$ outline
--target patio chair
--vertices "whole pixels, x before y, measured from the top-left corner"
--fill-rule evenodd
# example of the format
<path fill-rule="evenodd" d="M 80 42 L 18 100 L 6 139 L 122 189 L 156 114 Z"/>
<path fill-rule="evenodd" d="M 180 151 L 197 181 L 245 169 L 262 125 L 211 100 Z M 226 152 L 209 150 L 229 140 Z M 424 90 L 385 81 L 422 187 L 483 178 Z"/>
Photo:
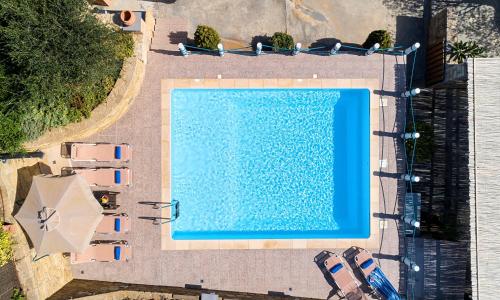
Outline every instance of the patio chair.
<path fill-rule="evenodd" d="M 354 278 L 346 265 L 338 255 L 333 252 L 330 257 L 324 261 L 324 265 L 328 271 L 328 272 L 337 286 L 339 290 L 341 295 L 347 299 L 352 300 L 356 300 L 365 299 L 363 294 Z"/>
<path fill-rule="evenodd" d="M 90 186 L 114 187 L 121 186 L 131 186 L 131 171 L 127 168 L 70 168 L 72 172 L 81 175 L 87 181 Z M 68 168 L 65 168 L 62 173 L 68 173 Z"/>
<path fill-rule="evenodd" d="M 68 157 L 75 161 L 95 161 L 118 162 L 126 162 L 130 160 L 131 156 L 131 149 L 130 145 L 124 143 L 122 144 L 100 143 L 69 143 L 69 154 L 64 155 Z"/>
<path fill-rule="evenodd" d="M 400 300 L 401 298 L 397 290 L 393 286 L 386 276 L 382 271 L 373 258 L 373 256 L 367 251 L 363 249 L 355 256 L 355 262 L 357 266 L 363 275 L 366 281 L 371 288 L 381 295 L 383 299 L 392 300 Z"/>
<path fill-rule="evenodd" d="M 127 233 L 130 231 L 131 223 L 129 218 L 127 214 L 124 213 L 120 214 L 105 214 L 102 220 L 98 225 L 96 229 L 96 233 L 103 234 Z"/>
<path fill-rule="evenodd" d="M 127 242 L 119 241 L 109 243 L 103 243 L 91 244 L 89 248 L 82 253 L 70 253 L 70 260 L 71 264 L 75 264 L 93 262 L 102 262 L 129 261 L 131 257 L 131 249 Z"/>

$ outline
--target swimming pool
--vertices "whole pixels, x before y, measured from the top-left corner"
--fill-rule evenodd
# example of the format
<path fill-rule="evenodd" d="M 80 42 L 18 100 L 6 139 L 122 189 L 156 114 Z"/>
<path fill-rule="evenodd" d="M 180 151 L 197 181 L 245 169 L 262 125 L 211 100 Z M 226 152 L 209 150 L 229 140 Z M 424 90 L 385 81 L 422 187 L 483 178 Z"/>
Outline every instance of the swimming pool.
<path fill-rule="evenodd" d="M 170 96 L 171 178 L 171 199 L 179 202 L 179 217 L 170 224 L 172 240 L 182 240 L 357 238 L 367 238 L 370 233 L 370 93 L 368 89 L 173 89 Z"/>

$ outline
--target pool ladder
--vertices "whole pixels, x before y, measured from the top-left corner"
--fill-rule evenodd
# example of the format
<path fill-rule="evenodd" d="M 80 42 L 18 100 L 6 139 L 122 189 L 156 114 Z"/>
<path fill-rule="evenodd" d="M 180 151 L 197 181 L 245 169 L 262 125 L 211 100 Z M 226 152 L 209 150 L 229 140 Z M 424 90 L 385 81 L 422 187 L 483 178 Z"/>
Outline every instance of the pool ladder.
<path fill-rule="evenodd" d="M 145 219 L 152 220 L 154 225 L 159 225 L 172 222 L 176 220 L 179 216 L 179 201 L 175 200 L 172 200 L 172 202 L 138 202 L 141 204 L 152 205 L 153 209 L 159 209 L 170 208 L 174 211 L 172 217 L 138 217 L 141 219 Z"/>

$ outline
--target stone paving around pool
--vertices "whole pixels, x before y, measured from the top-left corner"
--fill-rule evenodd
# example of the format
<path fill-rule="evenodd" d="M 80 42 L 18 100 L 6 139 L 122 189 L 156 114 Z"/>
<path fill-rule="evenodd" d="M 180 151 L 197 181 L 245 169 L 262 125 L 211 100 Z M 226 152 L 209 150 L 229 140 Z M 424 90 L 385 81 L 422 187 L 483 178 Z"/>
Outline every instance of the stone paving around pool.
<path fill-rule="evenodd" d="M 380 169 L 375 166 L 379 191 L 379 214 L 373 213 L 372 218 L 380 233 L 380 244 L 367 247 L 379 261 L 383 270 L 397 288 L 399 284 L 402 267 L 398 260 L 399 250 L 399 239 L 396 219 L 398 212 L 398 192 L 404 185 L 397 179 L 398 171 L 402 169 L 401 160 L 396 154 L 397 142 L 396 138 L 401 130 L 404 113 L 404 100 L 396 97 L 404 85 L 405 80 L 401 57 L 377 54 L 368 57 L 351 54 L 343 54 L 335 56 L 321 56 L 309 54 L 300 54 L 296 57 L 276 54 L 263 55 L 259 57 L 233 54 L 226 54 L 223 58 L 211 55 L 180 56 L 176 48 L 177 42 L 186 42 L 174 34 L 186 30 L 187 22 L 179 18 L 157 19 L 151 49 L 148 54 L 145 78 L 140 92 L 127 113 L 111 127 L 90 137 L 87 141 L 98 142 L 129 143 L 133 148 L 133 159 L 125 165 L 132 170 L 133 186 L 121 190 L 119 212 L 126 212 L 132 220 L 132 231 L 126 235 L 96 236 L 96 239 L 127 239 L 132 248 L 133 256 L 130 262 L 80 264 L 71 266 L 75 278 L 169 286 L 201 285 L 205 288 L 267 294 L 269 291 L 282 292 L 289 295 L 324 299 L 333 296 L 336 290 L 325 278 L 314 259 L 323 250 L 333 251 L 341 255 L 352 245 L 340 242 L 328 249 L 255 249 L 235 250 L 214 249 L 210 250 L 162 250 L 161 235 L 162 227 L 140 217 L 160 217 L 161 212 L 150 205 L 139 204 L 144 201 L 160 201 L 169 194 L 162 179 L 162 160 L 162 142 L 168 142 L 161 130 L 168 120 L 162 119 L 162 106 L 161 79 L 200 79 L 219 85 L 218 76 L 224 79 L 269 79 L 308 80 L 314 77 L 321 79 L 344 79 L 352 84 L 353 79 L 375 80 L 379 83 L 373 92 L 383 105 L 379 107 L 379 129 L 373 132 L 379 143 L 379 157 L 386 160 Z M 346 254 L 349 263 L 353 265 L 350 256 Z M 354 271 L 360 283 L 359 273 Z"/>

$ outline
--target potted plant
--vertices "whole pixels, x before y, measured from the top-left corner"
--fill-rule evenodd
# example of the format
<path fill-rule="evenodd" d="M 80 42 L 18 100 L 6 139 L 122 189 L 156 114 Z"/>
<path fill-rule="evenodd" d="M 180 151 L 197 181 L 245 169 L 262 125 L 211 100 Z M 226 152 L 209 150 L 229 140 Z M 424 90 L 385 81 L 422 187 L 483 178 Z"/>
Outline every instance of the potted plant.
<path fill-rule="evenodd" d="M 120 14 L 120 18 L 124 25 L 126 26 L 130 26 L 134 24 L 136 20 L 135 14 L 131 11 L 127 10 L 123 10 Z"/>
<path fill-rule="evenodd" d="M 393 41 L 391 36 L 389 32 L 385 30 L 375 30 L 370 33 L 365 41 L 362 46 L 367 49 L 371 47 L 376 43 L 380 44 L 380 48 L 384 49 L 391 48 L 393 45 Z"/>
<path fill-rule="evenodd" d="M 217 31 L 211 27 L 204 25 L 198 25 L 196 30 L 194 34 L 194 41 L 196 46 L 202 48 L 214 50 L 217 49 L 217 45 L 220 43 L 220 39 L 219 35 Z"/>
<path fill-rule="evenodd" d="M 467 58 L 479 57 L 483 55 L 486 49 L 479 47 L 475 41 L 468 41 L 466 42 L 462 41 L 458 41 L 448 46 L 449 61 L 454 61 L 460 64 L 467 60 Z"/>
<path fill-rule="evenodd" d="M 275 32 L 271 38 L 272 45 L 275 52 L 278 52 L 284 49 L 288 50 L 292 50 L 294 47 L 294 41 L 292 36 L 286 33 L 282 32 Z"/>

